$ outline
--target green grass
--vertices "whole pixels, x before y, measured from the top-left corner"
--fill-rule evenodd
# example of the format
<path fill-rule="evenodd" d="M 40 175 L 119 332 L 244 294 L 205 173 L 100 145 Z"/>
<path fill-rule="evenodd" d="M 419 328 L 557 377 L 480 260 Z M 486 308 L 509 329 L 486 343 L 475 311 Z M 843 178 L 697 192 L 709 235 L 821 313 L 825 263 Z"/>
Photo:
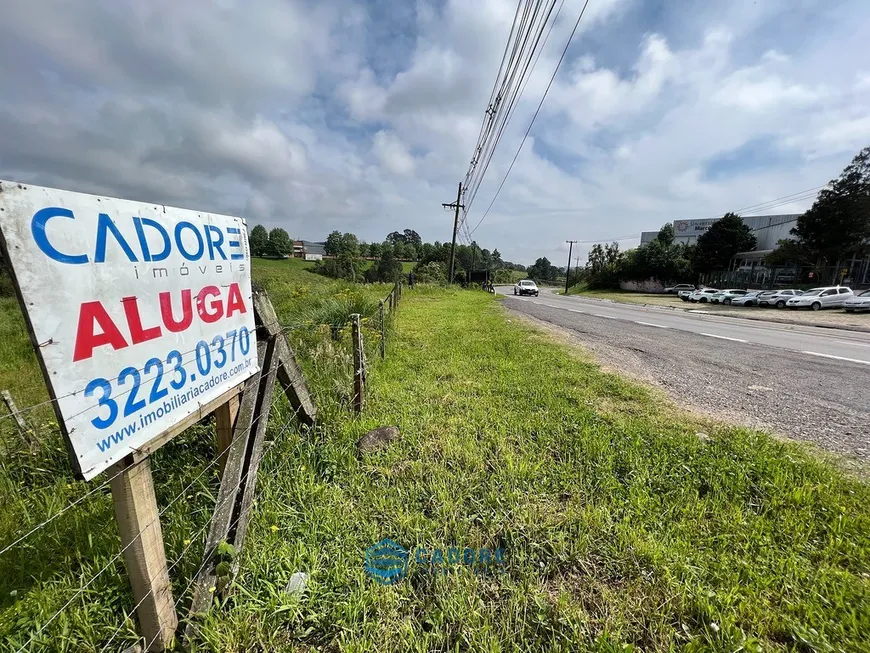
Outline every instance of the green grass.
<path fill-rule="evenodd" d="M 870 521 L 868 489 L 792 446 L 750 431 L 699 424 L 669 408 L 644 389 L 608 374 L 527 328 L 507 320 L 496 301 L 481 293 L 431 290 L 407 295 L 387 361 L 370 378 L 370 405 L 362 419 L 337 421 L 317 437 L 293 439 L 272 464 L 291 459 L 295 464 L 268 475 L 237 594 L 205 622 L 200 635 L 209 649 L 221 650 L 323 648 L 353 651 L 506 650 L 703 650 L 865 650 L 870 620 Z M 407 580 L 385 588 L 367 578 L 362 567 L 365 547 L 387 536 L 408 547 L 505 547 L 507 573 L 490 577 L 461 573 L 433 577 L 413 562 Z M 386 451 L 359 460 L 353 442 L 369 429 L 384 424 L 399 424 L 403 437 Z M 297 569 L 312 574 L 307 597 L 299 603 L 278 591 Z M 707 443 L 695 436 L 701 427 L 713 438 Z"/>
<path fill-rule="evenodd" d="M 27 650 L 96 650 L 110 638 L 133 603 L 122 560 L 114 560 L 120 544 L 107 487 L 0 556 L 0 651 L 6 650 L 7 640 L 15 651 L 92 577 L 109 564 L 106 571 Z M 311 273 L 311 263 L 256 259 L 253 264 L 253 280 L 265 287 L 296 351 L 325 420 L 344 416 L 351 397 L 351 362 L 347 317 L 356 311 L 362 314 L 366 328 L 377 313 L 377 302 L 389 292 L 391 286 L 380 284 L 361 286 L 333 280 Z M 24 413 L 39 440 L 39 449 L 33 455 L 22 445 L 8 416 L 0 419 L 0 536 L 0 550 L 104 481 L 102 476 L 89 483 L 75 482 L 50 404 Z M 203 534 L 211 515 L 219 480 L 214 466 L 205 470 L 214 457 L 213 426 L 208 422 L 191 429 L 158 452 L 153 463 L 159 505 L 168 509 L 161 519 L 168 560 L 182 559 L 172 572 L 179 594 L 201 562 Z M 20 409 L 25 409 L 49 398 L 15 297 L 0 297 L 0 389 L 10 389 Z M 287 402 L 280 397 L 273 411 L 273 436 L 288 418 Z M 378 331 L 368 328 L 364 331 L 369 358 L 374 361 Z M 133 622 L 128 622 L 115 642 L 135 639 Z M 329 324 L 341 327 L 334 341 Z"/>
<path fill-rule="evenodd" d="M 234 592 L 198 626 L 198 650 L 311 650 L 384 651 L 481 650 L 806 651 L 865 650 L 870 623 L 870 489 L 806 454 L 802 449 L 758 433 L 693 421 L 644 388 L 604 373 L 589 360 L 510 318 L 488 293 L 422 288 L 406 293 L 389 343 L 387 360 L 370 369 L 368 410 L 355 420 L 346 408 L 346 335 L 337 341 L 304 327 L 291 332 L 321 407 L 322 423 L 316 431 L 278 434 L 287 406 L 279 401 L 268 434 L 275 444 L 264 459 L 254 517 Z M 109 496 L 102 496 L 54 523 L 10 560 L 0 556 L 0 642 L 20 643 L 118 550 Z M 406 579 L 394 586 L 379 586 L 364 574 L 364 550 L 385 536 L 408 547 L 504 547 L 505 573 L 479 577 L 464 571 L 439 576 L 412 562 Z M 132 603 L 120 560 L 83 599 L 75 603 L 31 650 L 99 651 Z M 295 321 L 307 298 L 325 305 L 342 294 L 377 292 L 324 284 L 293 261 L 255 265 L 255 276 L 265 282 L 284 322 Z M 161 450 L 154 461 L 162 506 L 211 459 L 209 427 L 200 427 Z M 173 561 L 209 517 L 217 479 L 208 475 L 164 516 L 167 557 Z M 34 470 L 30 478 L 6 477 L 5 497 L 22 481 L 32 497 L 15 527 L 65 504 L 78 485 Z M 359 458 L 353 444 L 367 429 L 397 423 L 403 435 L 385 451 Z M 201 548 L 194 546 L 172 575 L 178 596 L 197 566 Z M 292 573 L 302 570 L 312 577 L 301 601 L 281 592 Z M 135 640 L 135 625 L 130 620 L 112 646 L 119 649 Z"/>
<path fill-rule="evenodd" d="M 600 299 L 606 299 L 623 303 L 642 304 L 649 304 L 669 306 L 685 307 L 685 304 L 675 294 L 647 293 L 629 291 L 618 289 L 590 289 L 584 286 L 578 286 L 576 285 L 569 288 L 569 295 L 578 295 Z"/>

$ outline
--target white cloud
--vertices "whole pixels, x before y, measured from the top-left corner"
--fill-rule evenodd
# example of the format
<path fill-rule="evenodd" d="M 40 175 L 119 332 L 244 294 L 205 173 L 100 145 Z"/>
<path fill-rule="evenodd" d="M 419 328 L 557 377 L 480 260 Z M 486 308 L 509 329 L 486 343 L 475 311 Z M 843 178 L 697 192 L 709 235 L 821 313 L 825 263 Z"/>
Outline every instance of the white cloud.
<path fill-rule="evenodd" d="M 414 228 L 429 240 L 447 240 L 452 222 L 439 204 L 452 199 L 471 155 L 516 6 L 515 0 L 427 0 L 392 5 L 384 0 L 363 5 L 347 0 L 266 0 L 252 4 L 226 0 L 210 4 L 97 0 L 86 4 L 38 0 L 10 5 L 0 26 L 0 56 L 17 64 L 0 69 L 0 177 L 245 215 L 251 222 L 285 226 L 294 237 L 321 238 L 332 229 L 353 230 L 366 240 L 380 239 L 394 229 Z M 867 63 L 858 57 L 870 8 L 860 0 L 846 0 L 830 11 L 822 0 L 806 0 L 797 7 L 785 0 L 737 6 L 712 4 L 653 14 L 641 0 L 592 0 L 565 65 L 498 201 L 474 237 L 509 258 L 530 261 L 543 254 L 561 265 L 563 242 L 635 234 L 675 218 L 715 214 L 820 185 L 833 176 L 870 137 L 870 86 Z M 567 0 L 469 215 L 472 226 L 480 219 L 512 159 L 584 0 Z M 733 164 L 726 174 L 709 175 L 711 162 L 735 157 L 748 142 L 758 160 Z"/>
<path fill-rule="evenodd" d="M 415 161 L 402 141 L 393 132 L 379 131 L 374 136 L 373 150 L 378 160 L 389 172 L 401 176 L 407 176 L 413 173 L 415 168 Z"/>

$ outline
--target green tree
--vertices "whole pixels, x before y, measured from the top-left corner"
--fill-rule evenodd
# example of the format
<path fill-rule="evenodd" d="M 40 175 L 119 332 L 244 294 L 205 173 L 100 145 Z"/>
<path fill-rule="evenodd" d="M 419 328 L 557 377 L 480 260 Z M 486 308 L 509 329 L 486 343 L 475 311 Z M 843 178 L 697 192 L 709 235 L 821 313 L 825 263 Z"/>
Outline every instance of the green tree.
<path fill-rule="evenodd" d="M 342 236 L 341 232 L 335 230 L 328 235 L 325 244 L 324 249 L 327 256 L 337 256 L 341 246 L 341 240 Z"/>
<path fill-rule="evenodd" d="M 614 242 L 609 244 L 595 244 L 590 251 L 584 273 L 584 277 L 591 288 L 601 288 L 618 287 L 620 268 L 619 264 L 621 256 L 618 243 Z"/>
<path fill-rule="evenodd" d="M 765 263 L 769 266 L 804 265 L 813 265 L 815 257 L 813 253 L 800 241 L 789 239 L 782 239 L 777 242 L 777 247 L 765 257 Z"/>
<path fill-rule="evenodd" d="M 406 256 L 406 248 L 404 243 L 402 240 L 398 240 L 393 244 L 392 251 L 395 258 L 400 259 L 404 259 Z"/>
<path fill-rule="evenodd" d="M 670 246 L 673 244 L 675 237 L 675 231 L 672 223 L 667 223 L 662 226 L 657 235 L 655 240 L 665 246 Z"/>
<path fill-rule="evenodd" d="M 256 224 L 250 232 L 249 237 L 249 242 L 252 256 L 263 256 L 267 251 L 269 240 L 269 234 L 265 227 Z"/>
<path fill-rule="evenodd" d="M 752 250 L 756 246 L 757 240 L 749 227 L 745 224 L 740 216 L 729 212 L 712 224 L 708 231 L 702 234 L 698 239 L 695 255 L 694 266 L 695 270 L 700 273 L 726 269 L 735 253 Z"/>
<path fill-rule="evenodd" d="M 555 280 L 559 273 L 559 269 L 552 265 L 550 261 L 545 256 L 537 259 L 534 265 L 527 268 L 526 272 L 529 277 L 537 281 L 551 281 Z"/>
<path fill-rule="evenodd" d="M 269 232 L 268 241 L 268 253 L 272 255 L 281 256 L 292 255 L 294 247 L 294 242 L 283 228 L 274 228 Z"/>
<path fill-rule="evenodd" d="M 383 246 L 379 243 L 373 243 L 375 242 L 369 244 L 369 257 L 374 258 L 380 258 L 382 252 Z"/>
<path fill-rule="evenodd" d="M 870 146 L 857 154 L 836 180 L 831 181 L 826 189 L 821 191 L 811 208 L 799 217 L 796 225 L 791 232 L 813 257 L 822 264 L 835 266 L 835 270 L 839 270 L 842 261 L 853 255 L 862 255 L 867 249 L 867 243 L 870 238 Z"/>
<path fill-rule="evenodd" d="M 419 248 L 422 244 L 422 239 L 419 234 L 415 231 L 410 229 L 405 229 L 403 232 L 404 242 L 408 245 L 412 245 L 416 248 Z"/>
<path fill-rule="evenodd" d="M 384 248 L 378 262 L 366 271 L 365 276 L 367 281 L 374 282 L 384 282 L 391 283 L 397 280 L 402 273 L 402 264 L 396 258 L 393 252 L 392 248 Z"/>
<path fill-rule="evenodd" d="M 415 261 L 418 259 L 418 254 L 417 249 L 414 245 L 409 243 L 404 246 L 404 252 L 406 260 Z"/>
<path fill-rule="evenodd" d="M 415 266 L 414 271 L 417 283 L 429 283 L 442 284 L 446 282 L 447 270 L 445 264 L 437 261 L 431 261 L 431 262 Z"/>

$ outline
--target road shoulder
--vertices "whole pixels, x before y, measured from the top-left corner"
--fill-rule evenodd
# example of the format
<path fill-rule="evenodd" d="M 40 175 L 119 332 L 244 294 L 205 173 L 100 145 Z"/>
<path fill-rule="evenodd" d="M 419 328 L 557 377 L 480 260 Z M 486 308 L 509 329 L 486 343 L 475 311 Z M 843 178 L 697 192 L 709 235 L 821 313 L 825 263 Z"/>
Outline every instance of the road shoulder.
<path fill-rule="evenodd" d="M 677 386 L 669 383 L 668 378 L 644 362 L 641 349 L 630 351 L 598 342 L 592 343 L 576 330 L 541 319 L 520 311 L 503 302 L 504 309 L 510 317 L 531 327 L 550 339 L 564 345 L 581 362 L 598 364 L 602 371 L 627 378 L 644 386 L 661 402 L 662 409 L 677 418 L 682 414 L 687 414 L 700 423 L 705 430 L 713 431 L 725 424 L 762 431 L 780 440 L 800 445 L 813 455 L 829 463 L 851 476 L 870 483 L 870 461 L 850 453 L 835 450 L 803 437 L 793 437 L 775 424 L 760 417 L 757 412 L 742 410 L 738 411 L 716 409 L 712 403 L 692 401 L 685 391 L 687 386 Z M 750 387 L 750 394 L 763 396 L 770 388 L 761 384 Z"/>

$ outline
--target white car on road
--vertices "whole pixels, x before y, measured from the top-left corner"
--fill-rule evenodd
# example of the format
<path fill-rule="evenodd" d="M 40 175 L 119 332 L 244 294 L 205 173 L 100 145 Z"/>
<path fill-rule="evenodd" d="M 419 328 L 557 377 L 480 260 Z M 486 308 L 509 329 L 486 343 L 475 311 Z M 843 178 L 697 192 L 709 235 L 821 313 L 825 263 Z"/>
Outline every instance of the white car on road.
<path fill-rule="evenodd" d="M 866 290 L 845 300 L 843 307 L 846 312 L 853 312 L 870 311 L 870 290 Z"/>
<path fill-rule="evenodd" d="M 854 296 L 851 289 L 847 287 L 836 286 L 834 287 L 822 287 L 809 290 L 797 297 L 794 297 L 786 301 L 786 306 L 791 309 L 806 308 L 810 308 L 815 311 L 825 308 L 836 308 L 843 307 L 846 300 Z"/>
<path fill-rule="evenodd" d="M 531 280 L 520 280 L 514 287 L 513 295 L 530 295 L 539 296 L 539 290 L 535 282 Z"/>
<path fill-rule="evenodd" d="M 711 297 L 715 294 L 721 292 L 719 289 L 711 288 L 702 288 L 692 293 L 688 296 L 689 301 L 694 302 L 706 303 L 710 301 Z"/>

